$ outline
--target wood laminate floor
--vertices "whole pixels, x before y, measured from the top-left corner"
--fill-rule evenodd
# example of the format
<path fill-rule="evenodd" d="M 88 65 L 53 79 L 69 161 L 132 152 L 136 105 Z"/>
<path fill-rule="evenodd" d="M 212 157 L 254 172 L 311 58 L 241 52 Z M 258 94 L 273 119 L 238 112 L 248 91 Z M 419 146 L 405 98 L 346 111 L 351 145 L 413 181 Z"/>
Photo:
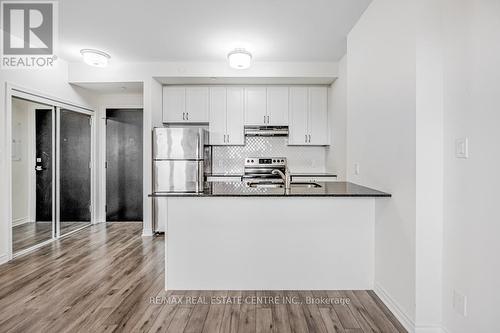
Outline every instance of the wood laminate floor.
<path fill-rule="evenodd" d="M 164 241 L 162 237 L 141 238 L 141 223 L 108 223 L 90 227 L 48 245 L 35 252 L 18 258 L 0 267 L 0 332 L 301 332 L 339 332 L 352 333 L 375 332 L 406 332 L 372 291 L 185 291 L 164 292 Z M 306 304 L 306 299 L 314 297 L 318 299 L 341 300 L 349 299 L 350 304 Z M 256 302 L 264 299 L 268 300 L 286 297 L 293 302 Z M 212 298 L 226 300 L 226 304 L 203 304 Z M 227 297 L 231 297 L 235 302 L 229 303 Z M 185 297 L 183 302 L 177 302 L 181 297 Z M 243 302 L 237 302 L 239 296 Z"/>
<path fill-rule="evenodd" d="M 53 234 L 52 229 L 52 222 L 35 222 L 31 223 L 26 223 L 12 227 L 13 246 L 13 252 L 15 253 L 31 247 L 38 244 L 51 239 Z M 88 222 L 61 222 L 61 234 L 63 235 L 83 227 L 89 224 Z"/>

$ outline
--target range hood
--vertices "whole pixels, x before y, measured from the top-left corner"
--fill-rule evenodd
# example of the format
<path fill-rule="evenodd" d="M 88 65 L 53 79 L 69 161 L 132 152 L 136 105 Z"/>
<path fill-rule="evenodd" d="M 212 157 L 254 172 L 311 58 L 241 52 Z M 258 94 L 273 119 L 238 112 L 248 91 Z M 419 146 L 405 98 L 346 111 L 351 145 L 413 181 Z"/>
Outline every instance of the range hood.
<path fill-rule="evenodd" d="M 246 137 L 247 136 L 288 136 L 289 132 L 287 126 L 246 126 L 244 132 Z"/>

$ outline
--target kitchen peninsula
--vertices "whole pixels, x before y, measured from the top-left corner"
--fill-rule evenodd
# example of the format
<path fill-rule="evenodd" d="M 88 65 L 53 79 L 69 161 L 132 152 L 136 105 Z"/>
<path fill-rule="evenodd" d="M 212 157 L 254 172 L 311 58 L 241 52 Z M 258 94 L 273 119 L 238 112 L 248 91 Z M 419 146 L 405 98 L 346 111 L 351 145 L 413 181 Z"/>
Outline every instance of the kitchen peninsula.
<path fill-rule="evenodd" d="M 372 289 L 374 270 L 374 236 L 375 200 L 388 200 L 389 194 L 346 182 L 334 182 L 310 184 L 293 184 L 288 191 L 280 187 L 252 188 L 241 182 L 218 182 L 212 184 L 205 192 L 196 194 L 165 194 L 164 215 L 166 219 L 166 290 L 322 290 L 347 289 Z"/>

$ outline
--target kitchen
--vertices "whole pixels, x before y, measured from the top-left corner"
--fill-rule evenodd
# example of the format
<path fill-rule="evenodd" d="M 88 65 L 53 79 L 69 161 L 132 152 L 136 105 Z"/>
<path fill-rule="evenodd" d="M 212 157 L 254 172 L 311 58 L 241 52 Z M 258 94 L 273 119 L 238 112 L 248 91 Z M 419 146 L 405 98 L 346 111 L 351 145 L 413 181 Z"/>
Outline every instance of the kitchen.
<path fill-rule="evenodd" d="M 336 174 L 324 173 L 326 149 L 329 145 L 328 86 L 304 86 L 234 86 L 163 86 L 163 127 L 153 129 L 153 187 L 155 232 L 166 232 L 166 290 L 211 290 L 228 289 L 237 290 L 312 289 L 327 290 L 370 289 L 373 274 L 372 249 L 374 241 L 374 198 L 389 198 L 389 194 L 337 179 Z M 201 281 L 195 273 L 201 269 L 206 273 Z M 328 261 L 332 264 L 327 267 L 319 264 Z M 195 251 L 190 244 L 196 244 L 200 251 Z M 228 262 L 233 263 L 230 270 L 225 269 Z M 208 128 L 197 127 L 208 122 Z M 248 272 L 267 272 L 262 275 Z M 331 242 L 333 234 L 337 242 Z M 204 230 L 198 234 L 193 230 Z"/>
<path fill-rule="evenodd" d="M 23 68 L 18 61 L 0 63 L 0 104 L 5 115 L 0 118 L 0 184 L 0 277 L 3 287 L 0 293 L 0 331 L 298 332 L 491 332 L 500 330 L 494 309 L 500 270 L 492 253 L 498 253 L 497 195 L 498 143 L 498 46 L 500 9 L 495 1 L 483 0 L 363 0 L 305 1 L 259 0 L 251 2 L 186 0 L 144 3 L 90 0 L 28 3 L 1 1 L 4 42 L 0 56 L 21 59 L 23 50 L 46 44 L 46 53 L 35 55 L 43 68 Z"/>

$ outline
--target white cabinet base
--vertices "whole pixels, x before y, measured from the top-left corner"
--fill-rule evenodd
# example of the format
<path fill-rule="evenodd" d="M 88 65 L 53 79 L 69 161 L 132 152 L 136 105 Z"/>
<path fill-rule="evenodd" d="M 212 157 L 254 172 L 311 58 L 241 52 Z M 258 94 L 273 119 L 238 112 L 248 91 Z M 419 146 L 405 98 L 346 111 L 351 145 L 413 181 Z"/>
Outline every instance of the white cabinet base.
<path fill-rule="evenodd" d="M 176 197 L 168 199 L 166 246 L 166 289 L 171 290 L 332 290 L 373 289 L 374 268 L 374 198 L 285 198 L 259 197 L 253 198 L 225 197 Z"/>

